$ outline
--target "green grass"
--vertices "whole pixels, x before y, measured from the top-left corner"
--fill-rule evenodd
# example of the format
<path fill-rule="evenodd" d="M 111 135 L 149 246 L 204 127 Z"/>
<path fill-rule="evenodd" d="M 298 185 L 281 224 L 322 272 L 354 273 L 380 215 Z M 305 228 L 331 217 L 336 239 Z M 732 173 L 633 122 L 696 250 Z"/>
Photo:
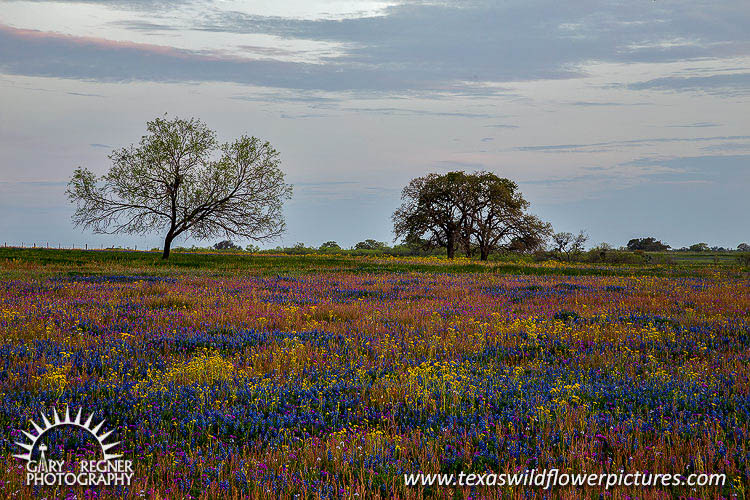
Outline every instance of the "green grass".
<path fill-rule="evenodd" d="M 737 263 L 738 252 L 654 252 L 649 254 L 656 258 L 671 260 L 677 264 L 682 265 L 733 265 Z"/>
<path fill-rule="evenodd" d="M 705 255 L 695 256 L 686 254 L 668 265 L 651 264 L 638 266 L 592 265 L 565 263 L 553 267 L 540 263 L 517 261 L 480 262 L 473 260 L 449 260 L 442 258 L 398 258 L 320 254 L 312 255 L 291 255 L 204 253 L 174 252 L 168 261 L 162 261 L 160 252 L 112 250 L 75 250 L 0 248 L 0 279 L 11 279 L 31 272 L 41 278 L 62 275 L 144 274 L 151 275 L 183 274 L 212 275 L 293 275 L 334 272 L 366 273 L 370 274 L 400 272 L 405 273 L 479 273 L 537 275 L 565 275 L 572 276 L 595 275 L 623 276 L 630 275 L 689 275 L 701 268 L 711 268 L 717 263 L 724 272 L 743 272 L 735 260 L 723 257 L 706 261 Z M 684 254 L 667 254 L 680 257 Z"/>

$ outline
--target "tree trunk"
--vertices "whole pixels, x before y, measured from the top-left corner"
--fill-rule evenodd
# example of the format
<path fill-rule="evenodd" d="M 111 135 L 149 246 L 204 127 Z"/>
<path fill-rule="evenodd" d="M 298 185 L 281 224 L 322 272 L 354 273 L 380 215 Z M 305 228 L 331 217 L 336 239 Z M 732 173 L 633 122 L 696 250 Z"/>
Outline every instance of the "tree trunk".
<path fill-rule="evenodd" d="M 454 259 L 455 255 L 455 239 L 454 234 L 449 232 L 447 235 L 446 240 L 447 241 L 446 246 L 448 259 Z"/>
<path fill-rule="evenodd" d="M 490 248 L 482 246 L 480 252 L 480 260 L 484 261 L 488 260 L 489 250 L 489 249 Z"/>
<path fill-rule="evenodd" d="M 174 237 L 170 234 L 168 234 L 165 239 L 164 244 L 164 248 L 163 252 L 162 257 L 163 260 L 167 260 L 169 258 L 170 252 L 171 243 Z"/>
<path fill-rule="evenodd" d="M 472 251 L 471 244 L 469 241 L 465 241 L 464 244 L 464 251 L 466 258 L 471 258 L 473 252 Z"/>

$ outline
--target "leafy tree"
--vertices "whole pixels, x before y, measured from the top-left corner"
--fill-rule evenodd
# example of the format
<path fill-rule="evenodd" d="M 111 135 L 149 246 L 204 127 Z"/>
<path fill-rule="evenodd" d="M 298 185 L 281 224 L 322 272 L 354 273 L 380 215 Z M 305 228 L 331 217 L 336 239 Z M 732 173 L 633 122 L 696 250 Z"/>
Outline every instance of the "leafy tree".
<path fill-rule="evenodd" d="M 738 251 L 743 252 L 749 252 L 750 250 L 750 244 L 746 243 L 740 243 L 737 248 Z"/>
<path fill-rule="evenodd" d="M 665 251 L 671 247 L 659 241 L 652 237 L 648 237 L 646 238 L 635 238 L 628 241 L 627 245 L 627 249 L 633 251 L 637 250 L 648 251 Z"/>
<path fill-rule="evenodd" d="M 544 250 L 547 238 L 535 236 L 528 237 L 514 237 L 505 247 L 506 250 L 510 252 L 521 253 L 527 253 Z"/>
<path fill-rule="evenodd" d="M 366 240 L 359 242 L 355 245 L 355 249 L 370 250 L 382 250 L 388 247 L 384 242 L 377 241 L 373 239 L 366 239 Z"/>
<path fill-rule="evenodd" d="M 689 250 L 695 252 L 700 252 L 709 251 L 710 249 L 708 244 L 704 242 L 702 243 L 698 243 L 694 244 L 689 247 Z"/>
<path fill-rule="evenodd" d="M 283 253 L 293 255 L 302 255 L 312 253 L 317 249 L 307 247 L 303 242 L 296 242 L 293 246 L 289 247 L 277 247 L 276 250 Z"/>
<path fill-rule="evenodd" d="M 214 249 L 219 250 L 241 250 L 240 246 L 235 244 L 230 240 L 224 240 L 217 243 L 213 246 Z"/>
<path fill-rule="evenodd" d="M 393 214 L 394 230 L 397 238 L 402 238 L 409 242 L 423 242 L 425 247 L 445 247 L 449 258 L 453 258 L 459 246 L 468 257 L 479 250 L 481 260 L 486 260 L 491 252 L 498 250 L 522 249 L 526 251 L 535 249 L 543 245 L 550 231 L 549 226 L 534 216 L 525 212 L 529 204 L 522 196 L 514 182 L 483 171 L 472 174 L 457 171 L 441 175 L 433 173 L 414 179 L 402 191 L 402 206 Z"/>
<path fill-rule="evenodd" d="M 340 250 L 341 248 L 336 241 L 328 241 L 320 245 L 319 250 L 325 251 L 326 250 Z"/>
<path fill-rule="evenodd" d="M 446 248 L 448 258 L 453 258 L 468 216 L 463 206 L 465 201 L 462 190 L 466 184 L 466 174 L 462 172 L 451 172 L 443 175 L 433 173 L 413 179 L 402 191 L 402 205 L 393 213 L 394 232 L 397 238 L 403 238 L 407 241 L 417 241 L 424 239 L 427 245 Z"/>
<path fill-rule="evenodd" d="M 550 226 L 536 217 L 525 212 L 529 205 L 518 190 L 516 183 L 488 172 L 483 171 L 466 176 L 466 186 L 461 191 L 461 209 L 466 211 L 464 230 L 464 239 L 474 243 L 479 250 L 481 260 L 486 260 L 491 252 L 501 249 L 506 250 L 533 251 L 543 246 L 551 230 Z M 470 246 L 464 244 L 468 257 L 470 254 Z"/>
<path fill-rule="evenodd" d="M 168 259 L 173 240 L 184 233 L 202 239 L 223 235 L 237 235 L 258 241 L 279 236 L 285 227 L 282 211 L 283 200 L 291 198 L 292 187 L 284 183 L 284 175 L 279 167 L 279 154 L 270 144 L 253 137 L 243 136 L 232 142 L 219 144 L 213 131 L 198 119 L 169 119 L 165 117 L 147 122 L 147 133 L 138 144 L 113 151 L 109 157 L 113 164 L 107 174 L 98 179 L 89 169 L 77 168 L 68 184 L 67 195 L 77 206 L 72 219 L 76 225 L 90 228 L 99 233 L 146 233 L 159 230 L 165 231 L 163 258 Z"/>

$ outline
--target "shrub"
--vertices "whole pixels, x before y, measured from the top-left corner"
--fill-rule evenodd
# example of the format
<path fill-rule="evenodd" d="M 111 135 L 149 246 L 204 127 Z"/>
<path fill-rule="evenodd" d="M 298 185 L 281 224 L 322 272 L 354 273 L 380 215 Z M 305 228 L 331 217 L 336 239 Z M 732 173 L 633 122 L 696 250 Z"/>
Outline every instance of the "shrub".
<path fill-rule="evenodd" d="M 224 240 L 217 243 L 213 246 L 214 249 L 219 250 L 241 250 L 241 247 L 235 244 L 230 240 Z"/>
<path fill-rule="evenodd" d="M 665 251 L 671 247 L 652 237 L 648 237 L 646 238 L 635 238 L 628 241 L 627 246 L 628 250 L 655 251 Z"/>
<path fill-rule="evenodd" d="M 372 239 L 367 239 L 357 243 L 354 248 L 360 250 L 385 250 L 388 246 L 383 242 Z"/>

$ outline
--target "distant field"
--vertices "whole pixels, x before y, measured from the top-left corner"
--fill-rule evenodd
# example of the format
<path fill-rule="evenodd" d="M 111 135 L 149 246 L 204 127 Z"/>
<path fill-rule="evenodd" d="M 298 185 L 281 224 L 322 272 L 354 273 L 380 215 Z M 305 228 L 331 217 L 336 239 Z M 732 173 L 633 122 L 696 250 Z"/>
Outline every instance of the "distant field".
<path fill-rule="evenodd" d="M 650 254 L 657 258 L 665 258 L 673 260 L 676 264 L 718 265 L 736 265 L 738 252 L 654 252 Z"/>
<path fill-rule="evenodd" d="M 332 256 L 176 254 L 165 264 L 155 252 L 24 250 L 0 248 L 0 451 L 6 460 L 0 472 L 0 498 L 409 498 L 746 498 L 750 476 L 750 288 L 747 271 L 724 259 L 719 266 L 686 258 L 675 263 L 629 267 L 574 264 Z M 96 489 L 96 495 L 82 487 L 52 489 L 24 484 L 24 466 L 10 455 L 22 451 L 15 443 L 41 413 L 68 406 L 104 418 L 120 444 L 116 449 L 135 464 L 133 484 Z M 404 473 L 507 474 L 552 468 L 571 473 L 649 472 L 674 474 L 685 480 L 694 473 L 726 474 L 721 486 L 581 487 L 561 486 L 547 492 L 539 487 L 405 485 Z M 64 459 L 66 466 L 99 457 L 85 434 L 55 432 L 48 435 L 48 458 Z"/>
<path fill-rule="evenodd" d="M 118 272 L 137 272 L 155 275 L 177 272 L 188 273 L 249 273 L 254 274 L 283 273 L 300 274 L 320 272 L 345 271 L 357 273 L 419 272 L 436 273 L 488 273 L 538 275 L 615 275 L 619 276 L 672 274 L 689 275 L 695 272 L 695 267 L 717 267 L 729 272 L 741 273 L 749 270 L 738 265 L 736 254 L 726 253 L 708 255 L 688 253 L 653 253 L 653 263 L 644 265 L 594 265 L 558 262 L 534 262 L 528 259 L 481 262 L 476 260 L 458 259 L 451 261 L 444 258 L 377 257 L 317 254 L 305 255 L 229 253 L 186 253 L 174 252 L 168 261 L 161 260 L 160 252 L 117 250 L 73 250 L 0 248 L 0 277 L 10 278 L 17 272 L 25 273 L 31 270 L 42 275 L 90 273 L 95 274 Z"/>

